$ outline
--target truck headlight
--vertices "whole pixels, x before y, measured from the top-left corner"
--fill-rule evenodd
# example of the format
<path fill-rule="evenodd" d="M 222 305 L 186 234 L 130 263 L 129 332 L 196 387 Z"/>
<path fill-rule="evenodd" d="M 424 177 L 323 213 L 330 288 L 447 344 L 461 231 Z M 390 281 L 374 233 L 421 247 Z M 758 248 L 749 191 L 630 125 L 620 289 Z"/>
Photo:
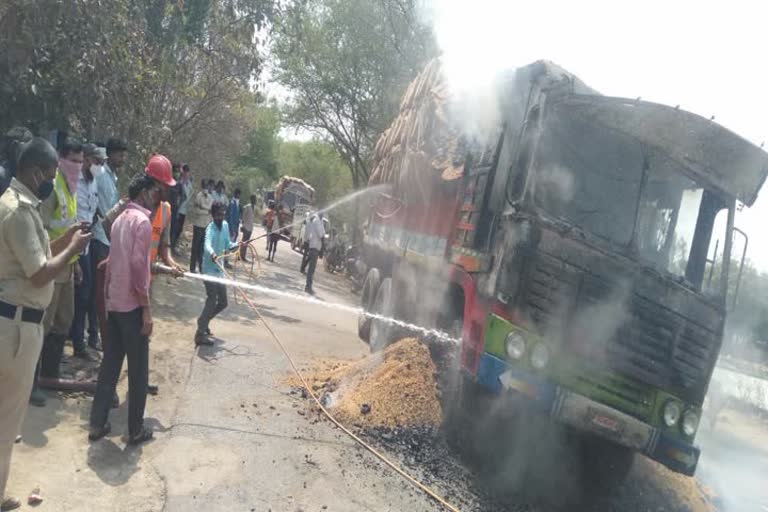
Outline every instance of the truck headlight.
<path fill-rule="evenodd" d="M 525 353 L 526 347 L 525 340 L 520 333 L 514 331 L 507 334 L 505 341 L 505 349 L 507 354 L 511 359 L 516 360 L 521 359 Z"/>
<path fill-rule="evenodd" d="M 688 410 L 683 414 L 681 426 L 682 432 L 687 436 L 693 436 L 696 432 L 698 427 L 699 421 L 699 416 L 696 412 L 692 410 Z"/>
<path fill-rule="evenodd" d="M 531 354 L 531 363 L 534 368 L 538 370 L 541 370 L 546 367 L 549 362 L 550 355 L 548 347 L 543 343 L 537 343 L 533 348 Z"/>
<path fill-rule="evenodd" d="M 677 424 L 680 418 L 681 414 L 681 408 L 679 404 L 673 400 L 669 400 L 664 406 L 663 411 L 663 421 L 666 426 L 671 427 Z"/>

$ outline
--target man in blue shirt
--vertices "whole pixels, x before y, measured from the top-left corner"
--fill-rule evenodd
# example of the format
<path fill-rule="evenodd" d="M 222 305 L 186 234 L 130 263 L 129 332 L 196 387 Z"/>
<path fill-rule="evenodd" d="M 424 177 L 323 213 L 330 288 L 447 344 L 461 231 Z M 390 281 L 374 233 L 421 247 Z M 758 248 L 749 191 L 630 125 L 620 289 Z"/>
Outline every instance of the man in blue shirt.
<path fill-rule="evenodd" d="M 97 186 L 98 206 L 98 214 L 103 219 L 106 215 L 119 201 L 118 182 L 117 172 L 125 163 L 127 156 L 127 144 L 124 140 L 112 137 L 106 143 L 107 162 L 94 178 Z M 110 242 L 104 229 L 100 222 L 96 222 L 93 227 L 94 237 L 90 246 L 92 273 L 95 277 L 96 290 L 92 295 L 90 315 L 98 318 L 101 337 L 104 338 L 106 331 L 106 309 L 104 291 L 105 266 L 99 269 L 99 265 L 109 256 Z M 89 336 L 88 345 L 95 349 L 99 347 L 98 337 Z"/>
<path fill-rule="evenodd" d="M 216 277 L 224 277 L 223 272 L 217 261 L 220 256 L 238 247 L 238 244 L 231 242 L 228 223 L 224 219 L 226 211 L 226 204 L 216 201 L 211 208 L 211 213 L 213 220 L 206 228 L 202 262 L 202 273 L 208 275 Z M 213 341 L 209 337 L 211 333 L 209 326 L 210 321 L 227 307 L 227 293 L 225 285 L 218 283 L 204 282 L 207 298 L 203 309 L 197 321 L 197 331 L 195 335 L 195 345 L 213 345 Z"/>

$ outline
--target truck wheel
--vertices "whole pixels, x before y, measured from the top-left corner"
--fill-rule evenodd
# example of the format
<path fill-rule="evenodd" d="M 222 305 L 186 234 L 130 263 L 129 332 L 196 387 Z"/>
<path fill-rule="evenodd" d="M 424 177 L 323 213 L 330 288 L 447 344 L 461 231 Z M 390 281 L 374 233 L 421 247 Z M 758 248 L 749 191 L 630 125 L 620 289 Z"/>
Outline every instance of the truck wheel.
<path fill-rule="evenodd" d="M 365 278 L 361 295 L 361 306 L 364 311 L 370 311 L 379 288 L 381 280 L 380 271 L 376 268 L 372 268 L 368 272 Z M 358 315 L 358 333 L 360 338 L 367 343 L 370 338 L 371 319 L 362 313 Z"/>
<path fill-rule="evenodd" d="M 477 465 L 482 466 L 491 459 L 486 452 L 486 447 L 488 443 L 478 442 L 478 437 L 486 434 L 485 430 L 490 427 L 494 419 L 488 416 L 488 411 L 493 410 L 492 397 L 467 375 L 459 369 L 451 371 L 451 381 L 445 384 L 445 392 L 442 398 L 444 415 L 443 429 L 448 445 L 459 454 L 462 459 L 471 465 Z"/>
<path fill-rule="evenodd" d="M 397 329 L 392 323 L 381 319 L 371 318 L 370 335 L 370 346 L 371 352 L 378 352 L 384 349 L 392 343 L 396 335 Z M 395 309 L 392 293 L 392 278 L 385 278 L 382 282 L 377 292 L 375 301 L 370 311 L 387 318 L 393 318 Z"/>

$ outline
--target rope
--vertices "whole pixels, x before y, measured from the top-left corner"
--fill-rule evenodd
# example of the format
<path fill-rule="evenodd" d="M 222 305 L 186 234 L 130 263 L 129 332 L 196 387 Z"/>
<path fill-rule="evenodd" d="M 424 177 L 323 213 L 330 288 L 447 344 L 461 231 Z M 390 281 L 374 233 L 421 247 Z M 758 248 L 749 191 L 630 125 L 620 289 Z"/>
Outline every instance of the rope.
<path fill-rule="evenodd" d="M 270 324 L 240 286 L 235 285 L 236 290 L 241 294 L 245 301 L 256 314 L 288 360 L 293 371 L 299 378 L 307 392 L 326 417 L 347 435 L 410 483 L 424 492 L 450 512 L 460 512 L 457 508 L 449 503 L 434 491 L 401 468 L 342 424 L 325 408 L 308 383 L 279 337 L 272 328 Z M 230 277 L 225 268 L 217 262 L 219 267 L 228 278 Z"/>

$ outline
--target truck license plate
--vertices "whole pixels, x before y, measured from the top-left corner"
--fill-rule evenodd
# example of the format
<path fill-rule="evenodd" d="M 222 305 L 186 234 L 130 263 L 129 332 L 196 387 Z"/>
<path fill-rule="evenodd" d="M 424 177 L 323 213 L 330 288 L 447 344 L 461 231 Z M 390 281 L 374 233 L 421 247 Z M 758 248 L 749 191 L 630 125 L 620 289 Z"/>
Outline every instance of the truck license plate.
<path fill-rule="evenodd" d="M 620 433 L 623 429 L 623 425 L 621 421 L 612 417 L 598 412 L 594 410 L 590 410 L 591 422 L 595 425 L 605 430 L 615 433 Z"/>

